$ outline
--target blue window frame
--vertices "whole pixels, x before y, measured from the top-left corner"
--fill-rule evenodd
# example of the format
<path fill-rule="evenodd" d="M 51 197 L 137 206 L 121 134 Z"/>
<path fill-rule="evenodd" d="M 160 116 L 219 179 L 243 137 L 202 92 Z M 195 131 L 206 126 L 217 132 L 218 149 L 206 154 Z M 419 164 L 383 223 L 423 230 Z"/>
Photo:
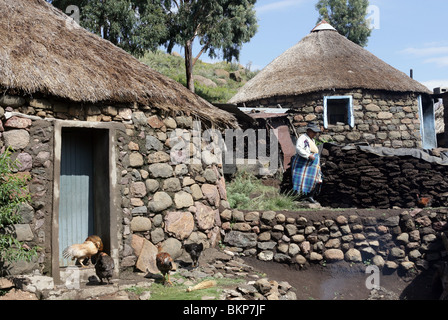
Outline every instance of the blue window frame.
<path fill-rule="evenodd" d="M 324 96 L 324 126 L 326 129 L 330 125 L 336 125 L 337 123 L 341 123 L 348 124 L 352 129 L 354 126 L 353 97 L 352 96 Z"/>

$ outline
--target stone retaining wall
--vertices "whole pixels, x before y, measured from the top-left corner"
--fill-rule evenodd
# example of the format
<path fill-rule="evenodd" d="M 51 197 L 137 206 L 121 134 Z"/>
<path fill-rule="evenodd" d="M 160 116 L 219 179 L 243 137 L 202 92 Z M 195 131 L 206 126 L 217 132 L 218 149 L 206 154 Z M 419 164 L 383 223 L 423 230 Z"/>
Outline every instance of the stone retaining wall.
<path fill-rule="evenodd" d="M 344 260 L 350 263 L 374 264 L 385 272 L 417 270 L 430 268 L 431 263 L 439 261 L 444 250 L 438 227 L 446 226 L 448 209 L 416 209 L 408 211 L 373 211 L 365 210 L 361 213 L 349 214 L 335 211 L 321 215 L 318 211 L 305 211 L 294 213 L 286 213 L 270 211 L 260 212 L 244 212 L 236 210 L 225 210 L 220 214 L 225 232 L 224 243 L 228 249 L 248 255 L 255 256 L 260 260 L 303 265 L 310 263 L 327 263 Z"/>

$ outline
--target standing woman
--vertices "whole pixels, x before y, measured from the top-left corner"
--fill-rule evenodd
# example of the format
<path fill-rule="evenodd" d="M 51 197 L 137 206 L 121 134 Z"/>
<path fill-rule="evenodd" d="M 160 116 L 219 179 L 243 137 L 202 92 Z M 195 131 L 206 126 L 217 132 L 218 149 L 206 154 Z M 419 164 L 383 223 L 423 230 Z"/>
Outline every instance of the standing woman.
<path fill-rule="evenodd" d="M 292 159 L 292 176 L 293 188 L 299 196 L 305 195 L 310 203 L 317 203 L 313 198 L 316 192 L 317 185 L 322 183 L 322 177 L 320 165 L 320 159 L 319 152 L 314 140 L 317 134 L 322 131 L 314 124 L 309 124 L 307 128 L 307 132 L 299 137 L 296 144 L 296 154 Z"/>

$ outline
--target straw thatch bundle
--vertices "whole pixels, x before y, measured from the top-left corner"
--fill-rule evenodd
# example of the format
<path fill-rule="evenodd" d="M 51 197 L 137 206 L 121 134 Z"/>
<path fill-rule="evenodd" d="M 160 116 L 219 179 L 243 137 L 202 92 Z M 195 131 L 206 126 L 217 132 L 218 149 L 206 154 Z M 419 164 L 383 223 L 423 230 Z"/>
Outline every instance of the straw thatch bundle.
<path fill-rule="evenodd" d="M 43 0 L 0 0 L 0 89 L 20 91 L 26 94 L 41 93 L 80 102 L 137 103 L 141 105 L 153 106 L 171 112 L 190 112 L 204 120 L 226 126 L 235 126 L 236 120 L 232 115 L 216 108 L 178 83 L 156 72 L 121 49 L 80 27 L 69 17 Z"/>
<path fill-rule="evenodd" d="M 234 103 L 248 102 L 266 98 L 284 96 L 293 96 L 326 90 L 341 89 L 359 89 L 382 90 L 396 92 L 413 92 L 430 93 L 426 87 L 389 65 L 358 45 L 341 35 L 329 24 L 325 23 L 320 25 L 298 43 L 278 57 L 246 84 L 229 102 Z"/>

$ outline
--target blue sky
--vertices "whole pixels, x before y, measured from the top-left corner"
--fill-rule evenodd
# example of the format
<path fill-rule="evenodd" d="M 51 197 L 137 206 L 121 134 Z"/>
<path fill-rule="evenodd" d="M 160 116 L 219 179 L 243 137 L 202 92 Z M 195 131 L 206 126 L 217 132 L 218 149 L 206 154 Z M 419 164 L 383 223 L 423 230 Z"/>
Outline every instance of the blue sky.
<path fill-rule="evenodd" d="M 370 0 L 370 4 L 375 11 L 371 11 L 372 21 L 376 27 L 373 31 L 366 49 L 381 59 L 404 73 L 409 74 L 410 69 L 414 69 L 414 79 L 428 86 L 431 90 L 435 87 L 442 86 L 448 87 L 448 34 L 446 26 L 446 22 L 448 11 L 448 0 L 440 0 L 419 1 L 414 0 Z M 253 70 L 263 68 L 278 56 L 298 42 L 310 32 L 317 22 L 318 14 L 315 8 L 316 0 L 258 0 L 256 6 L 259 28 L 258 32 L 249 43 L 244 44 L 240 56 L 240 63 L 245 66 L 251 62 Z M 207 62 L 207 57 L 203 55 L 201 59 Z"/>

